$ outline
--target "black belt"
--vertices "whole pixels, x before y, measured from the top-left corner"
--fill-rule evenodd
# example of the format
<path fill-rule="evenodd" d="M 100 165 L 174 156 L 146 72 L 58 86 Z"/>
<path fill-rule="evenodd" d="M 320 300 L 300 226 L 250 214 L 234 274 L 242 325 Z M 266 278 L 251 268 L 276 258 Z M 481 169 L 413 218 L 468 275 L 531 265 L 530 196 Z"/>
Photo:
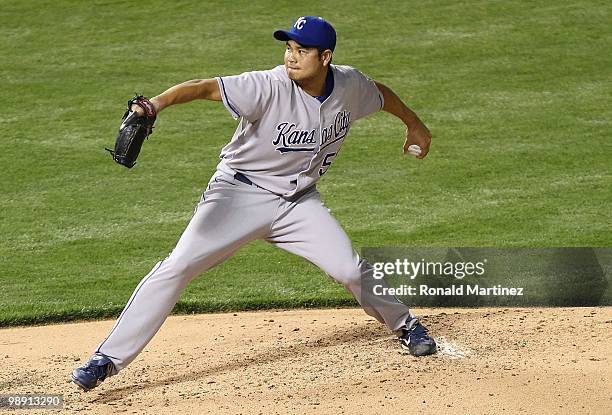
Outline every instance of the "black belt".
<path fill-rule="evenodd" d="M 248 185 L 253 185 L 253 182 L 249 179 L 243 174 L 239 172 L 234 175 L 234 177 L 235 179 Z"/>
<path fill-rule="evenodd" d="M 235 179 L 243 183 L 257 187 L 266 190 L 254 183 L 247 177 L 243 173 L 237 172 L 234 176 Z M 297 200 L 307 193 L 315 189 L 314 185 L 304 189 L 303 189 L 296 194 L 290 197 L 284 198 L 289 201 L 293 201 Z M 297 181 L 292 181 L 292 183 L 297 183 Z"/>
<path fill-rule="evenodd" d="M 261 187 L 255 184 L 243 174 L 239 172 L 234 175 L 234 177 L 235 179 L 240 181 L 246 184 L 250 185 L 254 185 L 258 187 Z M 297 180 L 293 180 L 292 179 L 291 184 L 297 185 Z"/>

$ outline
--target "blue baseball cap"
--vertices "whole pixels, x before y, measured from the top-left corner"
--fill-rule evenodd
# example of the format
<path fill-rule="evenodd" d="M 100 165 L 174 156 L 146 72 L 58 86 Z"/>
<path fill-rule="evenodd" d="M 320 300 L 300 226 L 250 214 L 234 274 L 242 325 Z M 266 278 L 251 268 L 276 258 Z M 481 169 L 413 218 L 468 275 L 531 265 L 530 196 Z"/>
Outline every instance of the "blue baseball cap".
<path fill-rule="evenodd" d="M 290 30 L 276 30 L 273 35 L 276 40 L 284 41 L 293 40 L 303 46 L 314 47 L 321 49 L 327 49 L 334 50 L 336 43 L 336 32 L 332 25 L 323 18 L 314 16 L 305 16 L 297 18 Z"/>

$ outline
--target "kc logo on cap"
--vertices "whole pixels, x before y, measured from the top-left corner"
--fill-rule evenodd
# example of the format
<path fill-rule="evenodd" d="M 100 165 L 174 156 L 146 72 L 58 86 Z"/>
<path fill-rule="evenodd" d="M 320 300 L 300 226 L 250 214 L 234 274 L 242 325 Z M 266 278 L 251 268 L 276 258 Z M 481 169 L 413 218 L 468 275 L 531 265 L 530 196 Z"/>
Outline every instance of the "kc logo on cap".
<path fill-rule="evenodd" d="M 300 30 L 303 28 L 307 21 L 305 17 L 301 17 L 297 19 L 294 25 L 295 28 L 299 30 Z"/>

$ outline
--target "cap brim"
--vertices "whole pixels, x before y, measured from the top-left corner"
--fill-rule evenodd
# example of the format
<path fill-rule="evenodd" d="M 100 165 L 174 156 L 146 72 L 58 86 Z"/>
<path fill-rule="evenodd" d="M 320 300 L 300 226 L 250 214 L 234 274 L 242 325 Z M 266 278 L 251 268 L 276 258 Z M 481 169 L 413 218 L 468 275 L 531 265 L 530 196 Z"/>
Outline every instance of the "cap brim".
<path fill-rule="evenodd" d="M 317 45 L 313 45 L 312 39 L 309 43 L 308 39 L 299 36 L 294 33 L 284 30 L 276 30 L 273 34 L 274 38 L 278 40 L 283 41 L 293 40 L 298 43 L 302 46 L 307 47 L 318 47 Z"/>
<path fill-rule="evenodd" d="M 287 41 L 291 39 L 287 31 L 283 30 L 276 30 L 273 34 L 274 38 L 280 41 Z"/>

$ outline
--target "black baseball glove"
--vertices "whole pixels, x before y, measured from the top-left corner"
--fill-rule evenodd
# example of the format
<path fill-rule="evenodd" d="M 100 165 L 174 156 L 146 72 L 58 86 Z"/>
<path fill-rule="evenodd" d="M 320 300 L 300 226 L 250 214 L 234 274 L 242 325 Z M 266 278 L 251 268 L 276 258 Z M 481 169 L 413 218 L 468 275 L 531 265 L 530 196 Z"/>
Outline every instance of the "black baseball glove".
<path fill-rule="evenodd" d="M 149 99 L 141 95 L 137 95 L 128 101 L 127 108 L 122 120 L 118 135 L 116 139 L 114 150 L 106 148 L 111 154 L 113 158 L 116 162 L 129 168 L 134 166 L 144 141 L 152 132 L 156 117 L 156 112 L 155 108 Z M 134 104 L 140 107 L 144 111 L 144 115 L 141 115 L 137 112 L 131 109 Z"/>

